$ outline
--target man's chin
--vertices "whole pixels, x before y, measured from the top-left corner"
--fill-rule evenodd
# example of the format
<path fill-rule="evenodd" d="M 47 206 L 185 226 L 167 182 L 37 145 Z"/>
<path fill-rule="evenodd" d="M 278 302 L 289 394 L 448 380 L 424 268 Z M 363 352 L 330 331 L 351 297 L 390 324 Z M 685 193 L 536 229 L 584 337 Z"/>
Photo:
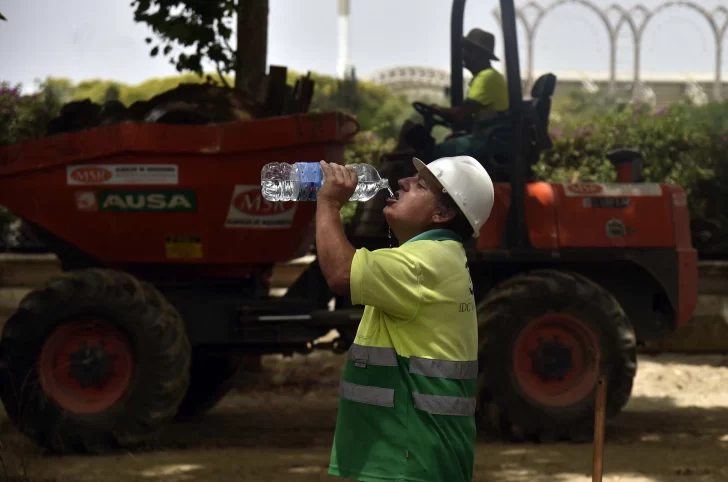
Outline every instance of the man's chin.
<path fill-rule="evenodd" d="M 388 205 L 383 208 L 382 212 L 388 224 L 391 225 L 392 222 L 394 217 L 394 205 Z"/>

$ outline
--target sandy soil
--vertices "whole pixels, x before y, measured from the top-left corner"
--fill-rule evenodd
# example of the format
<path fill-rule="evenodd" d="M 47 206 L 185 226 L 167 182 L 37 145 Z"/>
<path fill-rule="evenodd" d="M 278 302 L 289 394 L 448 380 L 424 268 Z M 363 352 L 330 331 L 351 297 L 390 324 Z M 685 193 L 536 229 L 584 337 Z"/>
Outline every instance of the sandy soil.
<path fill-rule="evenodd" d="M 230 394 L 204 420 L 170 426 L 160 437 L 154 451 L 98 457 L 61 457 L 44 454 L 23 439 L 0 413 L 0 452 L 5 467 L 0 466 L 0 481 L 4 479 L 4 469 L 11 473 L 24 467 L 30 479 L 62 482 L 119 481 L 249 481 L 292 482 L 337 481 L 326 473 L 336 414 L 336 385 L 342 358 L 328 354 L 318 354 L 306 358 L 282 359 L 273 356 L 264 361 L 264 375 L 247 376 L 247 386 Z M 728 481 L 728 357 L 695 357 L 662 356 L 641 358 L 634 395 L 625 412 L 608 427 L 604 481 L 609 482 L 661 482 Z M 475 480 L 508 482 L 586 482 L 591 480 L 592 447 L 588 444 L 509 445 L 485 439 L 477 447 Z"/>

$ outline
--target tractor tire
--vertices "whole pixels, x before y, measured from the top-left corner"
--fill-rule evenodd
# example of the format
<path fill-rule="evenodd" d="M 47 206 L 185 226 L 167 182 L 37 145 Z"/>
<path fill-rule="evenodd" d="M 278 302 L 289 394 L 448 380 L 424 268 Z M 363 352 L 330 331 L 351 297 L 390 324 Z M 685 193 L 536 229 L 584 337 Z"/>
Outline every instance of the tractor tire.
<path fill-rule="evenodd" d="M 128 449 L 142 445 L 173 419 L 189 385 L 190 347 L 180 316 L 155 288 L 127 274 L 108 270 L 89 269 L 53 277 L 45 286 L 30 293 L 22 300 L 18 310 L 6 323 L 0 343 L 0 396 L 10 419 L 27 436 L 38 445 L 59 453 L 103 453 L 122 448 Z"/>
<path fill-rule="evenodd" d="M 177 411 L 176 420 L 186 421 L 198 418 L 211 409 L 233 388 L 239 368 L 242 366 L 243 354 L 229 354 L 197 353 L 193 352 L 191 370 L 190 384 L 186 395 Z"/>
<path fill-rule="evenodd" d="M 478 307 L 480 375 L 477 417 L 480 427 L 486 431 L 494 429 L 502 437 L 514 442 L 531 441 L 550 442 L 561 441 L 586 442 L 593 438 L 595 397 L 599 375 L 607 376 L 607 418 L 614 417 L 624 408 L 631 395 L 636 368 L 636 340 L 631 324 L 618 302 L 608 291 L 582 275 L 552 270 L 538 270 L 515 276 L 492 289 Z"/>

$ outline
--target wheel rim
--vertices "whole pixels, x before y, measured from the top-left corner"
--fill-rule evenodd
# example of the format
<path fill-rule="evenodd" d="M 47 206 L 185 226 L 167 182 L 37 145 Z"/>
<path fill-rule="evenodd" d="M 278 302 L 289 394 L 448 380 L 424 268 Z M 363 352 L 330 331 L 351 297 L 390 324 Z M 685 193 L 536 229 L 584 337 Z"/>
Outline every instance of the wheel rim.
<path fill-rule="evenodd" d="M 81 414 L 97 413 L 111 406 L 124 395 L 130 383 L 134 366 L 132 351 L 127 337 L 111 324 L 103 320 L 78 320 L 65 323 L 54 330 L 44 343 L 38 363 L 38 368 L 41 385 L 46 394 L 61 408 L 70 412 Z"/>
<path fill-rule="evenodd" d="M 553 406 L 566 406 L 577 402 L 590 393 L 596 385 L 599 374 L 599 363 L 600 355 L 599 344 L 595 334 L 586 324 L 576 317 L 563 313 L 550 313 L 530 322 L 520 334 L 515 343 L 513 357 L 516 378 L 522 390 L 531 398 L 541 404 Z"/>

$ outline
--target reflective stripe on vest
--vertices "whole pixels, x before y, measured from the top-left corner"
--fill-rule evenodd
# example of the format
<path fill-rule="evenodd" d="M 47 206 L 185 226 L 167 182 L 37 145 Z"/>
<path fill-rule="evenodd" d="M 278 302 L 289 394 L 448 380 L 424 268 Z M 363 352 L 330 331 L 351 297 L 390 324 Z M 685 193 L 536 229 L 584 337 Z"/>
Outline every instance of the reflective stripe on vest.
<path fill-rule="evenodd" d="M 431 359 L 412 356 L 410 359 L 410 366 L 409 373 L 416 374 L 432 377 L 456 379 L 462 380 L 477 378 L 478 372 L 478 361 L 455 361 Z"/>
<path fill-rule="evenodd" d="M 386 366 L 395 367 L 398 365 L 396 352 L 393 348 L 375 347 L 368 347 L 356 344 L 352 344 L 348 352 L 348 359 L 354 361 L 355 366 L 362 368 L 369 364 L 377 366 Z"/>
<path fill-rule="evenodd" d="M 443 415 L 448 415 L 467 416 L 474 415 L 476 410 L 476 399 L 472 397 L 440 396 L 422 394 L 414 392 L 413 394 L 414 404 L 417 409 L 434 414 Z"/>
<path fill-rule="evenodd" d="M 394 407 L 394 389 L 383 388 L 370 386 L 359 385 L 341 380 L 339 394 L 342 399 L 374 405 L 389 407 Z"/>
<path fill-rule="evenodd" d="M 477 379 L 478 374 L 478 361 L 456 361 L 432 359 L 414 356 L 409 358 L 410 363 L 409 373 L 423 376 L 461 380 Z M 467 416 L 474 415 L 476 408 L 476 398 L 440 395 L 431 395 L 412 392 L 414 408 L 438 415 Z M 387 407 L 394 407 L 394 389 L 371 386 L 359 385 L 342 380 L 340 384 L 339 394 L 342 399 L 363 403 Z M 348 359 L 354 362 L 355 367 L 364 368 L 368 365 L 391 367 L 397 367 L 397 354 L 394 348 L 374 347 L 369 347 L 356 344 L 352 344 L 348 353 Z"/>

